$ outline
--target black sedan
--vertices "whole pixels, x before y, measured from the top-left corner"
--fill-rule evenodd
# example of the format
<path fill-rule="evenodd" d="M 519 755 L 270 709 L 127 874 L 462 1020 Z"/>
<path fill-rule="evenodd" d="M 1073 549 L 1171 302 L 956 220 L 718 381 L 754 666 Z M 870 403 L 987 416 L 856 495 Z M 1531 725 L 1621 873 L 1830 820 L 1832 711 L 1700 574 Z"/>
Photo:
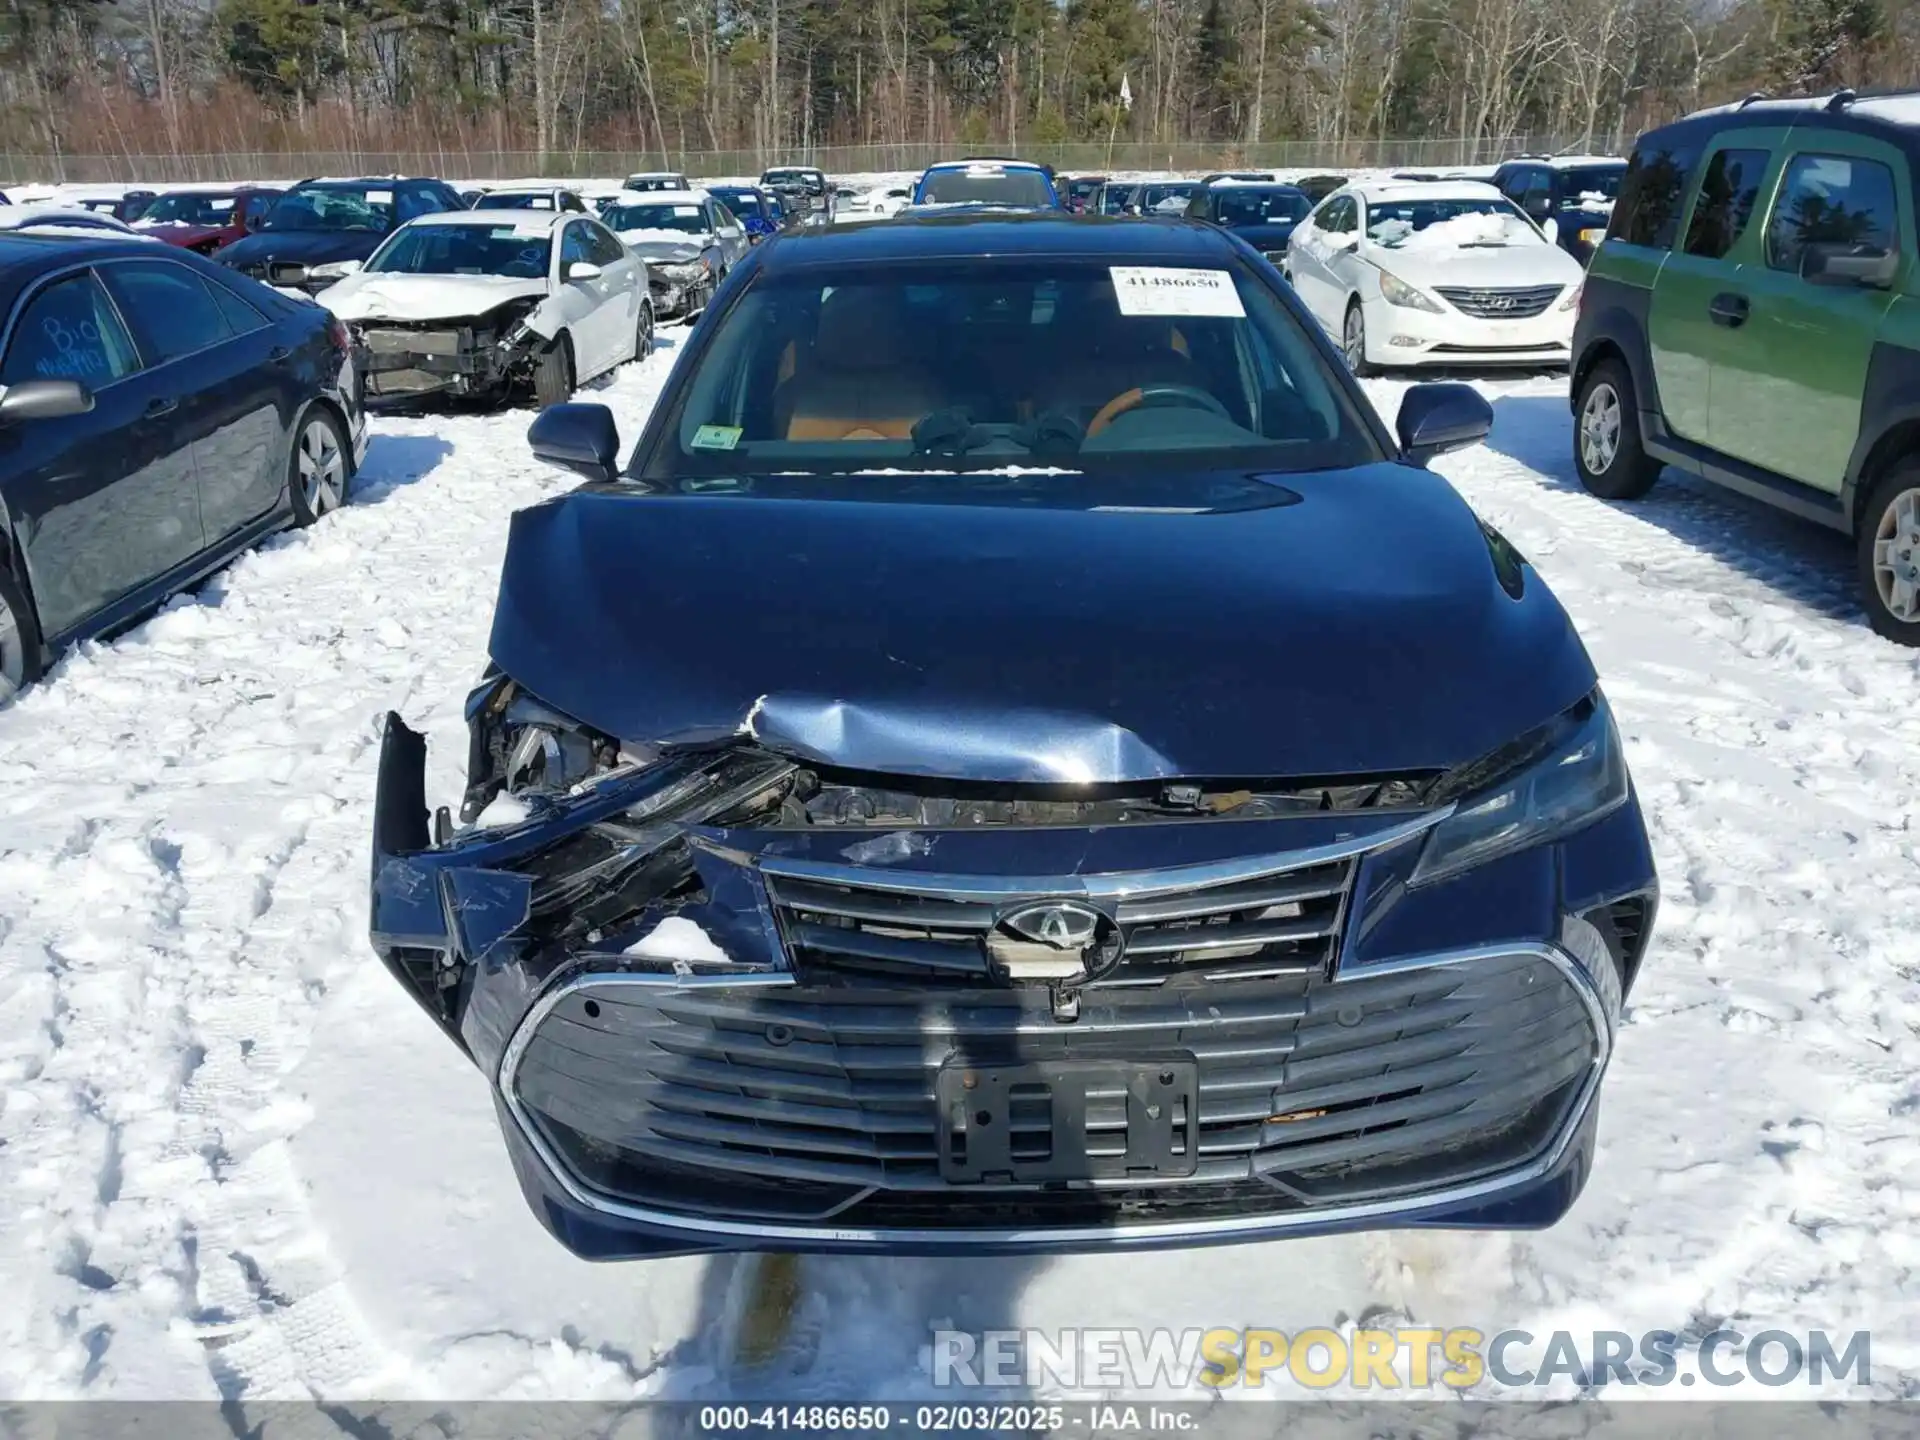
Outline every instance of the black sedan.
<path fill-rule="evenodd" d="M 468 208 L 459 193 L 443 182 L 429 179 L 372 178 L 355 180 L 308 180 L 296 185 L 279 198 L 255 232 L 219 251 L 219 262 L 269 284 L 315 294 L 333 284 L 370 257 L 386 237 L 408 221 L 430 213 L 458 212 Z"/>
<path fill-rule="evenodd" d="M 0 242 L 0 560 L 0 701 L 36 677 L 58 649 L 123 627 L 275 529 L 310 523 L 343 501 L 367 442 L 345 327 L 320 308 L 285 296 L 190 252 L 139 242 L 9 234 Z"/>
<path fill-rule="evenodd" d="M 1616 729 L 1583 645 L 1544 582 L 1426 461 L 1487 434 L 1488 404 L 1465 385 L 1412 386 L 1390 432 L 1278 273 L 1220 230 L 1054 214 L 923 219 L 789 237 L 738 264 L 684 354 L 623 472 L 612 413 L 594 404 L 550 407 L 532 425 L 533 451 L 591 482 L 512 518 L 485 679 L 469 700 L 467 827 L 428 818 L 424 738 L 389 716 L 380 767 L 371 871 L 373 945 L 495 1089 L 517 1173 L 540 1218 L 568 1247 L 600 1259 L 702 1249 L 1065 1251 L 1197 1244 L 1380 1226 L 1543 1227 L 1567 1211 L 1592 1164 L 1598 1088 L 1653 917 L 1656 876 Z"/>

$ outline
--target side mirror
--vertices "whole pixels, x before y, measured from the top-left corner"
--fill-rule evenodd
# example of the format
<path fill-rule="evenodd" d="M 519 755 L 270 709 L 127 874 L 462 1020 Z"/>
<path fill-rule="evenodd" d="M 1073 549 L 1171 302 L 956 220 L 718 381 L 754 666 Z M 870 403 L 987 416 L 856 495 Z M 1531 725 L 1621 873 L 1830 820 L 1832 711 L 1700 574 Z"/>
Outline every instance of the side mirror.
<path fill-rule="evenodd" d="M 1815 243 L 1808 245 L 1802 253 L 1800 277 L 1811 283 L 1827 285 L 1852 285 L 1866 288 L 1887 289 L 1891 287 L 1899 267 L 1898 251 L 1865 248 Z"/>
<path fill-rule="evenodd" d="M 357 260 L 344 260 L 311 267 L 307 272 L 306 279 L 314 281 L 332 281 L 347 278 L 360 272 L 364 267 L 364 262 Z"/>
<path fill-rule="evenodd" d="M 1558 243 L 1559 231 L 1557 218 L 1549 217 L 1540 223 L 1544 236 L 1549 243 Z"/>
<path fill-rule="evenodd" d="M 619 436 L 613 414 L 605 405 L 588 403 L 564 403 L 548 407 L 538 415 L 528 430 L 528 440 L 535 458 L 595 481 L 611 481 L 618 476 Z"/>
<path fill-rule="evenodd" d="M 1551 215 L 1551 202 L 1547 197 L 1529 201 L 1523 208 L 1526 214 L 1538 224 L 1544 226 Z"/>
<path fill-rule="evenodd" d="M 0 388 L 0 424 L 20 421 L 52 419 L 87 413 L 93 409 L 94 397 L 88 389 L 77 381 L 48 379 L 24 381 Z"/>
<path fill-rule="evenodd" d="M 310 277 L 309 267 L 302 263 L 292 262 L 270 262 L 268 266 L 268 281 L 272 286 L 288 288 L 299 288 L 305 285 Z"/>
<path fill-rule="evenodd" d="M 1425 465 L 1430 458 L 1482 442 L 1490 431 L 1493 417 L 1488 401 L 1470 386 L 1459 382 L 1434 382 L 1413 385 L 1405 394 L 1396 420 L 1396 430 L 1404 457 L 1412 464 Z"/>
<path fill-rule="evenodd" d="M 589 261 L 567 261 L 564 279 L 569 282 L 585 281 L 597 278 L 602 274 L 601 267 Z"/>
<path fill-rule="evenodd" d="M 245 214 L 242 218 L 242 228 L 248 233 L 254 233 L 260 230 L 264 219 L 264 212 L 254 211 Z"/>

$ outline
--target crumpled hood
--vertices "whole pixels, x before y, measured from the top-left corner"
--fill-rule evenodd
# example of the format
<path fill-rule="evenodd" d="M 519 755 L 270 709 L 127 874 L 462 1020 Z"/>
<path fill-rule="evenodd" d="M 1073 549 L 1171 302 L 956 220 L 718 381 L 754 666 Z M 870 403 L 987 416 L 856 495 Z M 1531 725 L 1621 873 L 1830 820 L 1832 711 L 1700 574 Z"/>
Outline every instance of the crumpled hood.
<path fill-rule="evenodd" d="M 514 515 L 490 645 L 493 661 L 546 702 L 623 741 L 701 744 L 745 734 L 801 760 L 866 770 L 1004 782 L 1111 782 L 1160 778 L 1314 777 L 1448 766 L 1482 755 L 1554 715 L 1592 688 L 1593 668 L 1559 606 L 1535 573 L 1522 569 L 1518 598 L 1502 587 L 1485 533 L 1444 479 L 1405 466 L 1380 466 L 1282 478 L 1300 502 L 1204 514 L 1075 508 L 956 496 L 952 504 L 904 499 L 906 481 L 863 475 L 845 483 L 873 499 L 643 494 L 592 486 Z M 1100 481 L 1067 480 L 1098 496 Z"/>
<path fill-rule="evenodd" d="M 466 318 L 485 314 L 510 300 L 523 297 L 544 297 L 548 291 L 547 280 L 492 276 L 455 276 L 359 273 L 338 282 L 315 296 L 319 303 L 345 321 L 377 319 L 416 321 Z"/>
<path fill-rule="evenodd" d="M 1579 283 L 1585 274 L 1581 265 L 1557 245 L 1536 241 L 1500 246 L 1456 248 L 1425 248 L 1410 244 L 1402 249 L 1368 243 L 1365 258 L 1406 282 L 1425 288 L 1437 285 L 1472 287 L 1521 288 L 1557 283 L 1565 287 Z"/>
<path fill-rule="evenodd" d="M 220 250 L 217 257 L 222 263 L 239 266 L 276 262 L 315 265 L 353 259 L 365 260 L 387 236 L 369 231 L 339 231 L 263 230 L 237 240 Z"/>
<path fill-rule="evenodd" d="M 714 243 L 710 236 L 696 236 L 670 230 L 639 230 L 620 232 L 620 237 L 639 258 L 654 263 L 686 263 L 697 260 L 707 245 Z"/>

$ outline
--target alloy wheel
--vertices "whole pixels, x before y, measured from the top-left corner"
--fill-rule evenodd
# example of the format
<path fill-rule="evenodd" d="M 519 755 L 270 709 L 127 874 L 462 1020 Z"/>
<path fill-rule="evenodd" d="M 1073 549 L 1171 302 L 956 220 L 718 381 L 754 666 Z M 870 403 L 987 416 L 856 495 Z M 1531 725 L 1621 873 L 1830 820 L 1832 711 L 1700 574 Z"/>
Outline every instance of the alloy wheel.
<path fill-rule="evenodd" d="M 24 644 L 24 630 L 20 616 L 16 614 L 4 593 L 0 593 L 0 703 L 4 703 L 15 695 L 25 684 L 26 670 L 26 654 Z"/>
<path fill-rule="evenodd" d="M 297 456 L 298 472 L 304 500 L 310 513 L 317 517 L 339 506 L 344 498 L 345 460 L 332 426 L 325 419 L 315 418 L 308 421 L 301 433 Z"/>
<path fill-rule="evenodd" d="M 1349 368 L 1357 374 L 1365 365 L 1364 319 L 1358 306 L 1348 309 L 1343 331 L 1343 351 Z"/>
<path fill-rule="evenodd" d="M 1880 601 L 1894 618 L 1904 623 L 1920 622 L 1920 488 L 1913 488 L 1897 493 L 1881 513 L 1873 544 L 1873 574 Z"/>
<path fill-rule="evenodd" d="M 1580 421 L 1581 459 L 1591 475 L 1604 475 L 1612 466 L 1620 448 L 1622 413 L 1619 397 L 1612 384 L 1602 381 L 1593 386 L 1582 409 Z"/>

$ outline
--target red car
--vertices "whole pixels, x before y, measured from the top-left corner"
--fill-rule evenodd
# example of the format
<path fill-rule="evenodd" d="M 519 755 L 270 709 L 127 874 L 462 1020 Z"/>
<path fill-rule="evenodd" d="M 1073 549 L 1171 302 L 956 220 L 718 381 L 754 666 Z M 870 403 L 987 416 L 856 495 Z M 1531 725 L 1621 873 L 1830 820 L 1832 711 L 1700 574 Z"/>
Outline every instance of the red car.
<path fill-rule="evenodd" d="M 142 213 L 136 227 L 168 243 L 208 255 L 254 231 L 283 192 L 277 189 L 246 186 L 210 186 L 167 191 L 153 200 Z"/>

